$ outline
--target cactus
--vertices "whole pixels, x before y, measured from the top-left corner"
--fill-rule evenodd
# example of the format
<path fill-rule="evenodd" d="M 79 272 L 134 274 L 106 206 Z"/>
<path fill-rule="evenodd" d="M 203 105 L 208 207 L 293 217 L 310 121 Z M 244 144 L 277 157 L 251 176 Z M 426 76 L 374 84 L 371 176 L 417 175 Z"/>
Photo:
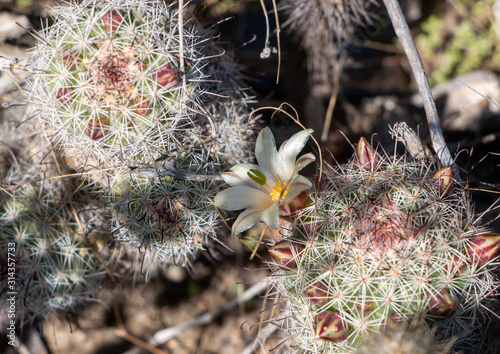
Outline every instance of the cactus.
<path fill-rule="evenodd" d="M 7 259 L 14 264 L 15 272 L 9 275 L 15 279 L 13 283 L 7 282 L 7 274 L 2 274 L 0 289 L 1 294 L 15 293 L 16 303 L 16 318 L 22 321 L 32 321 L 36 318 L 43 318 L 53 314 L 66 315 L 75 313 L 77 306 L 90 302 L 96 292 L 98 283 L 105 275 L 101 264 L 84 238 L 80 234 L 75 220 L 68 204 L 63 203 L 55 188 L 45 188 L 41 182 L 34 185 L 30 184 L 19 185 L 11 191 L 0 190 L 0 244 L 3 273 Z"/>
<path fill-rule="evenodd" d="M 407 354 L 442 354 L 449 353 L 453 344 L 453 340 L 439 341 L 436 340 L 434 331 L 426 327 L 424 323 L 419 323 L 422 321 L 415 321 L 415 323 L 403 323 L 398 325 L 393 328 L 389 327 L 385 329 L 380 333 L 375 333 L 371 334 L 364 344 L 355 351 L 355 354 L 368 354 L 373 353 L 396 354 L 404 353 Z"/>
<path fill-rule="evenodd" d="M 367 36 L 356 28 L 363 24 L 372 24 L 375 16 L 369 9 L 370 3 L 377 3 L 377 1 L 351 0 L 311 0 L 307 1 L 301 0 L 282 0 L 281 4 L 283 8 L 289 9 L 289 15 L 286 23 L 298 36 L 308 58 L 308 67 L 312 82 L 330 87 L 333 81 L 334 73 L 332 69 L 332 63 L 336 61 L 341 50 L 346 44 L 361 40 Z"/>
<path fill-rule="evenodd" d="M 40 33 L 41 39 L 32 58 L 32 65 L 36 73 L 30 81 L 32 89 L 31 101 L 35 104 L 49 139 L 66 153 L 68 164 L 78 169 L 122 167 L 130 162 L 151 163 L 164 156 L 177 156 L 186 151 L 195 151 L 224 164 L 224 159 L 217 150 L 207 150 L 220 132 L 216 129 L 232 120 L 246 134 L 246 105 L 249 97 L 243 92 L 237 98 L 235 92 L 241 88 L 236 68 L 228 66 L 228 58 L 221 59 L 221 52 L 207 46 L 212 43 L 209 36 L 192 18 L 182 25 L 182 47 L 175 3 L 167 7 L 161 0 L 144 2 L 111 0 L 105 1 L 85 0 L 81 4 L 73 3 L 57 9 L 55 23 Z M 245 157 L 246 137 L 243 133 L 243 139 L 235 145 L 236 155 Z M 232 70 L 224 74 L 235 77 L 222 82 L 219 71 Z M 227 105 L 236 105 L 236 109 L 227 109 Z"/>
<path fill-rule="evenodd" d="M 193 18 L 187 18 L 181 26 L 178 21 L 178 4 L 174 1 L 168 6 L 162 1 L 85 0 L 58 9 L 54 24 L 39 33 L 42 39 L 34 52 L 31 65 L 36 69 L 31 82 L 32 89 L 31 100 L 35 105 L 49 139 L 65 157 L 66 163 L 78 171 L 82 171 L 106 193 L 108 204 L 113 211 L 113 232 L 118 240 L 144 248 L 164 263 L 184 264 L 215 236 L 217 210 L 209 204 L 206 197 L 220 188 L 217 182 L 193 183 L 182 178 L 185 173 L 209 174 L 214 175 L 230 165 L 249 159 L 253 126 L 248 113 L 249 95 L 243 88 L 238 67 L 230 55 L 222 55 L 210 36 Z M 146 167 L 153 171 L 165 159 L 180 169 L 174 177 L 145 174 L 129 175 L 129 168 Z"/>
<path fill-rule="evenodd" d="M 284 318 L 288 319 L 293 345 L 304 351 L 327 353 L 351 352 L 361 345 L 370 333 L 378 332 L 424 312 L 428 325 L 435 325 L 444 338 L 455 336 L 461 341 L 470 334 L 482 312 L 481 307 L 498 286 L 497 280 L 489 269 L 499 248 L 500 236 L 486 231 L 475 219 L 472 206 L 464 187 L 455 183 L 449 167 L 436 170 L 420 161 L 410 162 L 401 157 L 384 158 L 362 138 L 358 144 L 355 156 L 350 162 L 337 168 L 328 167 L 317 190 L 309 193 L 311 203 L 290 217 L 296 228 L 292 236 L 288 236 L 269 248 L 274 273 L 271 278 L 286 305 Z"/>
<path fill-rule="evenodd" d="M 119 241 L 136 245 L 139 249 L 151 252 L 151 256 L 156 260 L 156 265 L 173 264 L 185 266 L 191 259 L 209 243 L 210 239 L 215 239 L 218 222 L 218 214 L 216 210 L 210 203 L 208 198 L 215 188 L 215 182 L 211 181 L 197 182 L 195 188 L 192 181 L 179 180 L 172 177 L 163 177 L 152 180 L 143 176 L 124 173 L 116 177 L 114 183 L 112 200 L 114 200 L 113 225 L 115 236 Z"/>

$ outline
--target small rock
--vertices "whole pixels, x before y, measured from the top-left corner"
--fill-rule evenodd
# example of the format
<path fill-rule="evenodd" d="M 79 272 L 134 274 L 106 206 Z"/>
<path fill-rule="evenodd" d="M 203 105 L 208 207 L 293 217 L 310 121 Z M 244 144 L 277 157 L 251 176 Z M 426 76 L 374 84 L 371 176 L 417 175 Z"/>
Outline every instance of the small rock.
<path fill-rule="evenodd" d="M 30 26 L 30 23 L 27 17 L 22 15 L 20 16 L 14 15 L 3 11 L 0 15 L 0 42 L 4 42 L 6 40 L 17 38 L 26 33 L 25 29 L 20 26 L 22 26 L 26 28 Z"/>

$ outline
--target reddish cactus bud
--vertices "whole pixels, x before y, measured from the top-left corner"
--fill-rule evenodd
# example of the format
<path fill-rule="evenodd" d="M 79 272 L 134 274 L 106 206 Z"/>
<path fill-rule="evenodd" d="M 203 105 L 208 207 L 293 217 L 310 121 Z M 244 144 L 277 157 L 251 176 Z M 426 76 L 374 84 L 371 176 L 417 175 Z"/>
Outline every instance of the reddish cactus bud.
<path fill-rule="evenodd" d="M 431 180 L 439 189 L 441 197 L 449 196 L 452 192 L 454 187 L 454 176 L 451 167 L 446 167 L 437 171 L 431 176 Z"/>
<path fill-rule="evenodd" d="M 355 306 L 359 313 L 362 313 L 367 315 L 372 313 L 375 309 L 374 303 L 371 301 L 366 301 L 362 302 L 356 302 Z"/>
<path fill-rule="evenodd" d="M 123 20 L 122 16 L 116 11 L 114 10 L 109 10 L 102 18 L 102 22 L 104 26 L 108 31 L 112 31 L 112 32 L 116 31 Z"/>
<path fill-rule="evenodd" d="M 108 128 L 107 120 L 103 119 L 105 120 L 90 120 L 84 130 L 85 134 L 95 141 L 99 140 L 105 136 L 107 132 Z"/>
<path fill-rule="evenodd" d="M 321 306 L 325 305 L 327 303 L 327 299 L 328 291 L 325 285 L 321 282 L 317 282 L 317 283 L 305 290 L 305 295 L 308 296 L 311 303 Z"/>
<path fill-rule="evenodd" d="M 316 339 L 320 339 L 336 343 L 346 340 L 349 334 L 349 328 L 338 312 L 326 311 L 321 313 L 316 316 L 315 325 Z"/>
<path fill-rule="evenodd" d="M 404 320 L 401 316 L 395 313 L 391 312 L 384 320 L 379 329 L 381 331 L 385 331 L 389 329 L 395 329 L 399 327 Z"/>
<path fill-rule="evenodd" d="M 72 93 L 70 89 L 68 88 L 59 88 L 56 93 L 56 98 L 60 103 L 64 105 L 71 101 L 72 96 Z"/>
<path fill-rule="evenodd" d="M 372 172 L 376 171 L 380 162 L 380 157 L 372 146 L 368 143 L 364 137 L 361 137 L 358 143 L 356 151 L 356 155 L 357 159 L 356 163 L 359 168 Z"/>
<path fill-rule="evenodd" d="M 448 318 L 452 316 L 456 312 L 457 308 L 457 301 L 455 297 L 450 294 L 445 290 L 441 290 L 438 294 L 428 294 L 429 298 L 429 306 L 431 315 L 438 316 L 444 318 Z"/>
<path fill-rule="evenodd" d="M 164 64 L 162 67 L 156 74 L 158 84 L 162 86 L 162 87 L 173 86 L 173 87 L 177 86 L 179 73 L 177 69 L 178 68 L 176 68 L 170 64 Z"/>
<path fill-rule="evenodd" d="M 471 239 L 469 244 L 468 255 L 473 259 L 477 261 L 480 266 L 486 264 L 495 258 L 497 254 L 500 247 L 500 234 L 484 234 L 475 237 Z"/>
<path fill-rule="evenodd" d="M 304 249 L 302 246 L 296 243 L 288 241 L 281 241 L 269 248 L 269 252 L 273 259 L 278 264 L 280 268 L 285 269 L 291 269 L 297 267 L 297 261 L 300 254 Z"/>
<path fill-rule="evenodd" d="M 312 202 L 311 198 L 308 195 L 307 191 L 304 191 L 301 193 L 291 201 L 289 205 L 291 214 L 292 213 L 301 210 L 305 208 L 311 204 Z"/>

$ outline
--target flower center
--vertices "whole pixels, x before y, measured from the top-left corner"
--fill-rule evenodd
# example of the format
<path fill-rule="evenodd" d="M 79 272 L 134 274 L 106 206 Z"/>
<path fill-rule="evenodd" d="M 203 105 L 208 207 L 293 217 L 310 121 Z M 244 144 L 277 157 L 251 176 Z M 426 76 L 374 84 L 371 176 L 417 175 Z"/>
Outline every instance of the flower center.
<path fill-rule="evenodd" d="M 272 189 L 272 191 L 270 194 L 271 197 L 273 201 L 275 201 L 279 199 L 281 195 L 283 188 L 285 188 L 284 192 L 282 197 L 285 198 L 286 195 L 289 187 L 290 186 L 286 187 L 286 182 L 280 183 L 282 182 L 278 182 Z"/>

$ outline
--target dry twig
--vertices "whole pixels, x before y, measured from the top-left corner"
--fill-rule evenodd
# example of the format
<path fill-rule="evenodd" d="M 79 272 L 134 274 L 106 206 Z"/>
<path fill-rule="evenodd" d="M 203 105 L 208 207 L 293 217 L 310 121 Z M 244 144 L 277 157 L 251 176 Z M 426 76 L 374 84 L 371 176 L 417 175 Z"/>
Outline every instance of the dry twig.
<path fill-rule="evenodd" d="M 245 291 L 242 296 L 235 299 L 226 305 L 215 310 L 214 311 L 205 313 L 191 320 L 172 327 L 167 328 L 157 331 L 147 343 L 155 347 L 161 345 L 178 336 L 187 329 L 194 327 L 207 325 L 225 313 L 237 307 L 241 303 L 246 302 L 267 289 L 269 285 L 267 282 L 260 282 Z M 135 347 L 125 353 L 126 354 L 135 354 L 140 353 L 140 348 Z"/>
<path fill-rule="evenodd" d="M 440 121 L 427 77 L 419 54 L 399 4 L 396 0 L 383 0 L 394 28 L 395 32 L 398 37 L 408 59 L 420 93 L 422 97 L 429 127 L 432 144 L 439 161 L 445 166 L 451 166 L 457 180 L 460 180 L 458 169 L 449 151 L 443 136 L 442 130 L 440 125 Z"/>

